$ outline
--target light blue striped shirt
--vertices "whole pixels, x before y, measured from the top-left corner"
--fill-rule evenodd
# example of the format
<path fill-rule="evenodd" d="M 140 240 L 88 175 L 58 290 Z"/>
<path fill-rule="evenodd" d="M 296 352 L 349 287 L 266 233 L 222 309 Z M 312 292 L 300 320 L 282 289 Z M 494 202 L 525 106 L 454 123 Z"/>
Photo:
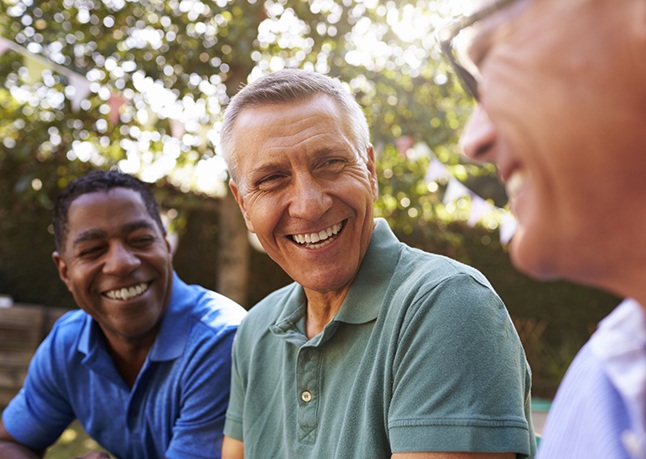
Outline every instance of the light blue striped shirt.
<path fill-rule="evenodd" d="M 578 354 L 562 382 L 548 416 L 539 450 L 538 459 L 646 459 L 646 311 L 633 300 L 626 300 L 601 323 L 598 330 Z"/>

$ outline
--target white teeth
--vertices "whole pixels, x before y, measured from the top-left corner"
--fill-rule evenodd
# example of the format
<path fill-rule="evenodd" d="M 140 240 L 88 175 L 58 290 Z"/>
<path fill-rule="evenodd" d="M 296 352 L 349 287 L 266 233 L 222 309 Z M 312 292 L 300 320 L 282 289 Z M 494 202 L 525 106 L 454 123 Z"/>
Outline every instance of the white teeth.
<path fill-rule="evenodd" d="M 506 192 L 509 198 L 513 198 L 522 186 L 525 180 L 525 174 L 521 171 L 515 171 L 509 178 L 506 182 L 505 187 Z"/>
<path fill-rule="evenodd" d="M 139 296 L 145 292 L 148 288 L 148 283 L 143 283 L 127 288 L 123 288 L 109 291 L 104 294 L 110 299 L 127 300 Z"/>
<path fill-rule="evenodd" d="M 293 235 L 293 240 L 299 244 L 312 244 L 321 243 L 326 240 L 335 235 L 341 230 L 342 226 L 340 223 L 338 223 L 330 227 L 317 233 L 299 234 Z"/>

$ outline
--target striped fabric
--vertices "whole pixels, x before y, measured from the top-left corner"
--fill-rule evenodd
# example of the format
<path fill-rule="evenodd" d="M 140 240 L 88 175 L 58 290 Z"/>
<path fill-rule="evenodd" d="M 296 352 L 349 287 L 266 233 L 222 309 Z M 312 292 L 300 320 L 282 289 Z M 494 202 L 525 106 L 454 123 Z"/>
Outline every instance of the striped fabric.
<path fill-rule="evenodd" d="M 646 432 L 644 426 L 646 411 L 644 396 L 646 389 L 646 315 L 643 308 L 631 300 L 626 300 L 600 324 L 599 329 L 578 354 L 564 378 L 548 415 L 539 450 L 538 459 L 646 459 Z"/>

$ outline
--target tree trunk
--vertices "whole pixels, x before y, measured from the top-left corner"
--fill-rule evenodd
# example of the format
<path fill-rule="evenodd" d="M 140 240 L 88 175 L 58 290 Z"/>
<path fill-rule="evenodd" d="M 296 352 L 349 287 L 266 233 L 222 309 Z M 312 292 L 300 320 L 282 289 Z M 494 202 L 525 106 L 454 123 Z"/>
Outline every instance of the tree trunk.
<path fill-rule="evenodd" d="M 248 282 L 250 275 L 250 245 L 245 222 L 233 196 L 229 191 L 223 199 L 220 208 L 219 222 L 220 228 L 219 234 L 218 291 L 236 301 L 248 309 L 253 305 L 247 304 L 249 293 Z M 236 41 L 234 48 L 228 56 L 223 56 L 224 60 L 230 67 L 229 71 L 224 75 L 224 83 L 229 97 L 233 97 L 247 80 L 248 76 L 255 64 L 251 56 L 257 36 L 258 25 L 266 18 L 264 2 L 249 2 L 245 9 L 238 10 L 247 25 Z"/>
<path fill-rule="evenodd" d="M 217 291 L 242 305 L 248 309 L 251 305 L 247 305 L 248 297 L 248 285 L 250 269 L 250 247 L 246 225 L 236 202 L 231 193 L 227 193 L 221 200 L 219 220 L 218 263 Z"/>

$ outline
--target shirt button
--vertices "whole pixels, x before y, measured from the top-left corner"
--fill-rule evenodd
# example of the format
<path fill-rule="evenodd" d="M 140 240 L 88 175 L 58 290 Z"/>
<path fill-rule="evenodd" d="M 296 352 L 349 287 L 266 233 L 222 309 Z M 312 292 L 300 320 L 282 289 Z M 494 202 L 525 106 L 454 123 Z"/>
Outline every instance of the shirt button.
<path fill-rule="evenodd" d="M 301 399 L 306 403 L 310 402 L 312 398 L 312 393 L 306 390 L 301 393 Z"/>

